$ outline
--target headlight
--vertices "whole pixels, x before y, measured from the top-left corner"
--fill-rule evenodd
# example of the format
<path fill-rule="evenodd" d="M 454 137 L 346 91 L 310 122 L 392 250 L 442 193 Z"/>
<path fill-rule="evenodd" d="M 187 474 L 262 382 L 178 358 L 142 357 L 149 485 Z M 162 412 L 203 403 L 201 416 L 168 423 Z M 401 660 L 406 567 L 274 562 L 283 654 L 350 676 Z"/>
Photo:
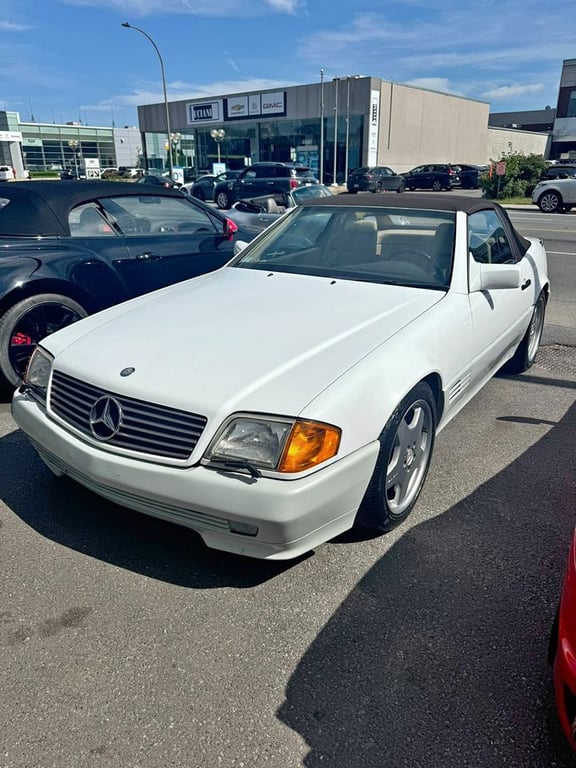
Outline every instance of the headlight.
<path fill-rule="evenodd" d="M 322 423 L 297 419 L 278 419 L 254 416 L 241 416 L 233 419 L 226 423 L 216 436 L 204 457 L 209 461 L 221 461 L 242 462 L 280 472 L 289 473 L 299 472 L 315 466 L 337 455 L 342 430 L 334 426 Z"/>
<path fill-rule="evenodd" d="M 35 397 L 45 403 L 46 401 L 47 390 L 53 363 L 53 357 L 40 347 L 36 347 L 29 361 L 24 378 L 24 383 Z"/>

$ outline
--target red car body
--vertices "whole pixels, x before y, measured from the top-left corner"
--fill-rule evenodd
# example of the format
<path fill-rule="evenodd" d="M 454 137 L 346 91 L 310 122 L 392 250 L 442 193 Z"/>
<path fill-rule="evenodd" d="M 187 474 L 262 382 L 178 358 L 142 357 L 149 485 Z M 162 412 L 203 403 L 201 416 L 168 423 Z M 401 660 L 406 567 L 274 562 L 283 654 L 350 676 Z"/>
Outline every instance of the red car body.
<path fill-rule="evenodd" d="M 550 654 L 553 666 L 553 676 L 556 705 L 562 727 L 573 749 L 576 750 L 576 532 L 575 530 L 570 549 L 567 567 L 557 615 L 552 633 L 551 640 Z"/>

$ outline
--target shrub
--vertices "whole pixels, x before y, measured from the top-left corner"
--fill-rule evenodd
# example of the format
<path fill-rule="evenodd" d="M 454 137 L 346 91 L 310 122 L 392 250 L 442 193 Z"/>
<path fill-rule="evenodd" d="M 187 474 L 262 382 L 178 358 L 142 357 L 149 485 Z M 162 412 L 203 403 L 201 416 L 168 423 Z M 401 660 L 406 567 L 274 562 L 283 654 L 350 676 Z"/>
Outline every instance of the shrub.
<path fill-rule="evenodd" d="M 496 174 L 496 161 L 491 161 L 492 173 L 483 175 L 480 182 L 484 197 L 490 199 L 502 199 L 507 198 L 530 197 L 534 188 L 540 179 L 547 166 L 547 162 L 542 155 L 517 153 L 510 152 L 499 158 L 506 163 L 506 173 L 502 177 Z"/>

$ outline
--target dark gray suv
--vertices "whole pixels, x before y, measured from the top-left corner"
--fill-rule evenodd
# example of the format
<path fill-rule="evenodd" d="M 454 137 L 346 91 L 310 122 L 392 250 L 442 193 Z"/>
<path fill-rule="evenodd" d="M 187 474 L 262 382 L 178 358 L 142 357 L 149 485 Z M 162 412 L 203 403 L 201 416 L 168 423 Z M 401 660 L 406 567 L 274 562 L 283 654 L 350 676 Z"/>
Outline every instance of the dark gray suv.
<path fill-rule="evenodd" d="M 243 170 L 237 178 L 220 182 L 214 187 L 214 199 L 219 209 L 228 209 L 238 200 L 251 198 L 259 196 L 288 193 L 293 189 L 302 185 L 319 183 L 310 168 L 295 163 L 281 162 L 260 162 L 252 165 Z"/>

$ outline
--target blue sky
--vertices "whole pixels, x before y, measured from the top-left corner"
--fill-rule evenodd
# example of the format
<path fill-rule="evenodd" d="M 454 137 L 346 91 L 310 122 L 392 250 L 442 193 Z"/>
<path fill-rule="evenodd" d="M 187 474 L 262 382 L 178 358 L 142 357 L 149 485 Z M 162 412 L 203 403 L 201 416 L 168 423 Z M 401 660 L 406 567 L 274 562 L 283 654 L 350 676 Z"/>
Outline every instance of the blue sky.
<path fill-rule="evenodd" d="M 576 58 L 576 0 L 479 0 L 280 0 L 0 0 L 0 108 L 19 112 L 23 121 L 52 122 L 80 121 L 93 125 L 137 125 L 137 105 L 163 101 L 159 61 L 150 42 L 138 32 L 120 27 L 123 20 L 140 27 L 154 39 L 164 60 L 169 100 L 175 100 L 317 82 L 323 68 L 325 79 L 352 74 L 370 75 L 490 102 L 492 112 L 555 107 L 563 58 Z"/>

